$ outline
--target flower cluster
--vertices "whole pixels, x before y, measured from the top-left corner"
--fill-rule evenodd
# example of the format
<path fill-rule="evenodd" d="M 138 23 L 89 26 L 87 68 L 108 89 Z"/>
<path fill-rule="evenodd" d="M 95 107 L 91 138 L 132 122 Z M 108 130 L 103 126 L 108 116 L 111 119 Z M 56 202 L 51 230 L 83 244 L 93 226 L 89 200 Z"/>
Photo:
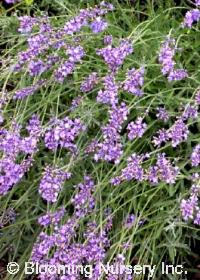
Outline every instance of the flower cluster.
<path fill-rule="evenodd" d="M 137 70 L 134 68 L 133 68 L 127 72 L 127 77 L 125 81 L 124 80 L 123 89 L 126 91 L 137 96 L 142 96 L 143 94 L 143 90 L 142 92 L 141 88 L 144 84 L 144 67 L 141 68 Z"/>
<path fill-rule="evenodd" d="M 183 120 L 187 120 L 191 118 L 191 119 L 195 120 L 198 116 L 198 110 L 197 106 L 187 105 L 185 108 L 184 113 L 183 111 L 182 118 Z"/>
<path fill-rule="evenodd" d="M 8 4 L 14 4 L 20 0 L 6 0 L 4 1 Z"/>
<path fill-rule="evenodd" d="M 70 35 L 72 35 L 80 31 L 82 27 L 86 26 L 90 25 L 89 26 L 94 33 L 97 33 L 102 31 L 107 27 L 107 23 L 101 17 L 110 11 L 114 9 L 113 5 L 105 2 L 104 1 L 100 3 L 99 7 L 89 8 L 84 10 L 80 10 L 80 13 L 75 17 L 69 21 L 65 24 L 64 29 L 65 34 Z"/>
<path fill-rule="evenodd" d="M 38 89 L 45 84 L 45 80 L 42 80 L 38 82 L 31 86 L 26 87 L 18 90 L 16 91 L 13 97 L 13 99 L 22 99 L 28 96 L 30 96 L 34 94 Z"/>
<path fill-rule="evenodd" d="M 156 116 L 158 119 L 163 121 L 166 122 L 169 120 L 169 114 L 166 110 L 166 109 L 162 107 L 158 107 L 157 110 L 157 112 Z"/>
<path fill-rule="evenodd" d="M 199 22 L 200 18 L 200 10 L 198 9 L 193 9 L 191 10 L 186 12 L 183 23 L 182 22 L 182 27 L 186 27 L 191 28 L 192 26 L 195 22 Z"/>
<path fill-rule="evenodd" d="M 174 58 L 175 52 L 177 49 L 175 45 L 176 45 L 175 39 L 169 38 L 168 38 L 162 43 L 159 55 L 159 63 L 161 64 L 162 68 L 162 74 L 168 76 L 168 80 L 171 81 L 178 81 L 183 79 L 187 77 L 188 75 L 186 70 L 182 69 L 175 69 L 176 62 L 175 62 Z"/>
<path fill-rule="evenodd" d="M 176 147 L 177 146 L 182 142 L 186 141 L 188 137 L 189 133 L 189 131 L 187 125 L 184 123 L 183 118 L 178 118 L 180 119 L 176 120 L 174 124 L 168 129 L 161 129 L 157 132 L 157 136 L 155 136 L 153 137 L 153 141 L 154 145 L 159 147 L 162 143 L 166 143 L 169 140 L 171 140 L 171 143 L 172 147 Z"/>
<path fill-rule="evenodd" d="M 59 209 L 56 211 L 52 213 L 53 212 L 47 212 L 46 214 L 41 216 L 38 220 L 38 222 L 41 226 L 46 227 L 50 225 L 58 225 L 60 221 L 61 221 L 64 216 L 66 212 L 64 207 L 61 207 L 63 208 Z"/>
<path fill-rule="evenodd" d="M 3 154 L 0 163 L 0 194 L 5 195 L 14 185 L 18 183 L 31 166 L 33 161 L 33 155 L 36 153 L 38 144 L 41 134 L 42 130 L 39 118 L 34 114 L 27 124 L 26 129 L 29 135 L 23 138 L 20 134 L 22 127 L 14 121 L 12 124 L 12 130 L 0 129 L 0 150 Z M 22 163 L 16 163 L 19 155 L 27 156 L 28 157 L 20 162 Z"/>
<path fill-rule="evenodd" d="M 197 144 L 194 148 L 192 153 L 191 156 L 191 162 L 192 166 L 199 166 L 200 162 L 200 144 Z"/>
<path fill-rule="evenodd" d="M 90 74 L 82 83 L 80 89 L 80 91 L 86 93 L 86 92 L 90 92 L 98 82 L 98 77 L 96 72 L 94 72 Z"/>
<path fill-rule="evenodd" d="M 97 51 L 97 54 L 103 57 L 104 60 L 107 65 L 112 72 L 116 72 L 118 69 L 123 63 L 126 57 L 127 56 L 133 52 L 132 43 L 127 40 L 121 40 L 121 41 L 118 47 L 113 47 L 110 45 L 109 45 L 104 48 Z"/>
<path fill-rule="evenodd" d="M 59 194 L 65 181 L 71 177 L 71 173 L 60 170 L 57 168 L 52 167 L 48 166 L 49 167 L 46 167 L 39 186 L 39 193 L 43 199 L 47 201 L 48 202 L 54 203 L 57 201 L 58 197 Z"/>
<path fill-rule="evenodd" d="M 128 124 L 127 129 L 129 131 L 128 136 L 129 139 L 132 140 L 136 138 L 141 138 L 143 135 L 147 127 L 147 125 L 144 121 L 143 123 L 143 119 L 142 117 L 138 117 L 135 122 L 131 122 Z"/>
<path fill-rule="evenodd" d="M 172 165 L 172 164 L 168 158 L 167 160 L 165 153 L 163 153 L 157 155 L 157 161 L 155 165 L 150 167 L 147 171 L 147 178 L 151 183 L 156 184 L 160 181 L 169 184 L 174 184 L 178 174 L 179 174 L 179 168 L 176 166 Z"/>
<path fill-rule="evenodd" d="M 16 163 L 15 162 L 12 158 L 7 157 L 3 157 L 0 161 L 0 174 L 1 172 L 0 179 L 0 195 L 6 195 L 10 189 L 20 181 L 24 175 L 30 168 L 32 164 L 33 161 L 31 157 L 22 161 L 21 162 L 20 164 Z"/>
<path fill-rule="evenodd" d="M 76 193 L 71 201 L 74 206 L 74 212 L 72 216 L 67 218 L 67 221 L 63 222 L 65 211 L 64 207 L 53 213 L 48 213 L 39 218 L 39 223 L 45 227 L 52 225 L 51 236 L 42 231 L 38 237 L 33 247 L 32 251 L 31 260 L 35 263 L 57 265 L 78 265 L 85 264 L 85 263 L 94 265 L 94 272 L 93 279 L 98 280 L 100 276 L 98 268 L 99 263 L 104 261 L 106 257 L 106 251 L 109 247 L 111 245 L 107 236 L 108 232 L 112 227 L 112 219 L 110 219 L 111 212 L 109 211 L 103 215 L 109 220 L 101 226 L 103 227 L 100 229 L 95 221 L 88 221 L 84 232 L 81 239 L 73 238 L 78 235 L 79 225 L 82 219 L 84 219 L 89 212 L 93 209 L 94 201 L 92 194 L 94 190 L 94 183 L 89 176 L 85 176 L 84 182 L 78 185 Z M 60 275 L 61 279 L 79 279 L 80 273 L 81 273 L 78 269 L 71 273 L 66 270 L 64 275 Z M 50 275 L 46 272 L 39 275 L 39 279 L 49 279 Z M 57 271 L 56 273 L 51 275 L 51 279 L 57 279 Z M 53 254 L 49 254 L 51 250 Z"/>
<path fill-rule="evenodd" d="M 83 26 L 89 27 L 94 33 L 98 33 L 104 30 L 107 26 L 107 22 L 102 17 L 109 12 L 113 10 L 113 5 L 102 2 L 97 6 L 80 11 L 80 12 L 77 16 L 65 23 L 63 27 L 55 29 L 50 22 L 50 18 L 46 16 L 40 17 L 23 16 L 19 18 L 19 26 L 18 31 L 26 35 L 27 44 L 27 48 L 18 54 L 18 61 L 13 70 L 18 72 L 27 70 L 31 77 L 39 76 L 48 71 L 52 72 L 56 81 L 62 83 L 66 77 L 74 72 L 77 63 L 80 62 L 85 55 L 85 52 L 83 48 L 75 38 L 69 43 L 67 39 L 70 35 L 74 35 L 80 31 Z M 16 93 L 21 98 L 35 92 L 37 88 L 33 86 Z M 57 50 L 56 55 L 53 53 Z"/>
<path fill-rule="evenodd" d="M 71 200 L 71 201 L 74 206 L 75 213 L 73 214 L 78 218 L 83 217 L 87 215 L 93 209 L 95 205 L 95 202 L 93 197 L 92 194 L 94 190 L 94 183 L 89 176 L 85 176 L 84 181 L 84 183 L 81 183 L 75 187 L 79 190 L 78 191 L 75 195 Z"/>
<path fill-rule="evenodd" d="M 122 145 L 120 141 L 120 130 L 121 132 L 123 122 L 127 119 L 128 111 L 127 107 L 125 103 L 122 103 L 118 106 L 114 106 L 110 109 L 109 114 L 109 120 L 108 125 L 102 128 L 103 136 L 103 142 L 97 144 L 96 148 L 96 152 L 93 158 L 97 161 L 101 159 L 107 161 L 115 162 L 116 164 L 119 163 L 120 158 L 122 154 Z"/>
<path fill-rule="evenodd" d="M 104 77 L 103 82 L 104 86 L 104 90 L 99 90 L 97 97 L 97 102 L 104 103 L 102 104 L 114 105 L 118 103 L 118 86 L 115 82 L 115 79 L 113 75 L 106 75 L 108 76 Z"/>
<path fill-rule="evenodd" d="M 114 185 L 119 185 L 121 182 L 126 181 L 130 181 L 134 179 L 138 181 L 143 181 L 144 179 L 144 170 L 142 166 L 143 160 L 149 156 L 147 155 L 138 155 L 135 153 L 134 152 L 127 160 L 127 166 L 122 170 L 121 175 L 112 179 L 111 182 Z"/>
<path fill-rule="evenodd" d="M 85 130 L 86 127 L 84 126 L 80 120 L 81 119 L 76 119 L 72 120 L 67 117 L 63 118 L 65 119 L 52 119 L 50 123 L 50 125 L 47 129 L 45 133 L 45 143 L 46 147 L 52 150 L 54 150 L 58 148 L 59 147 L 66 148 L 72 151 L 76 151 L 77 148 L 74 142 L 76 138 L 81 132 Z"/>
<path fill-rule="evenodd" d="M 182 199 L 180 205 L 182 217 L 183 217 L 184 221 L 193 221 L 194 224 L 199 225 L 200 225 L 200 214 L 199 201 L 200 191 L 199 178 L 199 174 L 194 174 L 194 178 L 192 179 L 193 183 L 190 191 L 190 195 L 188 199 Z"/>
<path fill-rule="evenodd" d="M 121 175 L 116 177 L 111 180 L 112 185 L 119 185 L 121 182 L 126 181 L 130 181 L 134 179 L 140 182 L 147 180 L 152 183 L 154 184 L 158 184 L 160 182 L 164 182 L 168 184 L 174 184 L 178 174 L 179 174 L 179 168 L 176 166 L 172 165 L 172 164 L 169 159 L 167 159 L 165 154 L 164 153 L 160 154 L 157 155 L 157 159 L 156 164 L 146 169 L 143 168 L 142 165 L 144 162 L 144 160 L 149 158 L 149 155 L 147 154 L 142 155 L 138 155 L 134 153 L 129 157 L 127 161 L 128 163 L 126 167 L 121 171 Z"/>
<path fill-rule="evenodd" d="M 195 101 L 196 105 L 200 105 L 200 91 L 199 89 L 196 93 L 195 97 Z"/>

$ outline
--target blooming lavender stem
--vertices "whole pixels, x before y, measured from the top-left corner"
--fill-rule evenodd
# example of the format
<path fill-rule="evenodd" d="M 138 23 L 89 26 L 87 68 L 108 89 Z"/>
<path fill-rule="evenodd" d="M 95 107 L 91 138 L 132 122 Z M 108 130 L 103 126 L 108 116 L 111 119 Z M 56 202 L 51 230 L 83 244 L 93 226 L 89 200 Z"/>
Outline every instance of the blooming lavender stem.
<path fill-rule="evenodd" d="M 60 170 L 56 168 L 50 167 L 46 167 L 39 186 L 39 193 L 42 197 L 45 200 L 49 202 L 54 203 L 57 201 L 59 193 L 60 192 L 65 181 L 71 177 L 71 173 L 65 172 Z"/>

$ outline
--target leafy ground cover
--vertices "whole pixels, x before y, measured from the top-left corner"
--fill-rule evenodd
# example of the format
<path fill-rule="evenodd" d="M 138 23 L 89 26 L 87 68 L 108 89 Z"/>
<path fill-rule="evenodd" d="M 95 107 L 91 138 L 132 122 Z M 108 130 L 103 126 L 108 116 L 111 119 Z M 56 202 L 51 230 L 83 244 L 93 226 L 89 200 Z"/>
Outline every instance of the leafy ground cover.
<path fill-rule="evenodd" d="M 2 279 L 26 279 L 23 268 L 27 260 L 42 264 L 91 264 L 95 272 L 92 279 L 133 279 L 133 275 L 128 275 L 124 272 L 122 276 L 98 274 L 98 262 L 104 262 L 126 264 L 157 265 L 153 279 L 194 279 L 199 263 L 200 216 L 199 205 L 199 169 L 200 161 L 199 110 L 200 98 L 199 83 L 200 39 L 198 23 L 200 17 L 199 2 L 169 1 L 114 1 L 108 3 L 97 1 L 12 1 L 16 3 L 1 3 L 0 32 L 1 69 L 0 126 L 0 149 L 1 153 L 0 168 L 0 225 L 1 229 L 0 250 L 0 265 Z M 163 275 L 160 268 L 162 263 L 184 266 L 184 274 Z M 82 279 L 80 275 L 66 276 L 39 274 L 37 279 Z M 21 268 L 17 275 L 6 274 L 6 263 L 16 261 Z M 135 279 L 150 279 L 147 274 L 135 276 Z M 35 279 L 33 275 L 27 279 Z"/>

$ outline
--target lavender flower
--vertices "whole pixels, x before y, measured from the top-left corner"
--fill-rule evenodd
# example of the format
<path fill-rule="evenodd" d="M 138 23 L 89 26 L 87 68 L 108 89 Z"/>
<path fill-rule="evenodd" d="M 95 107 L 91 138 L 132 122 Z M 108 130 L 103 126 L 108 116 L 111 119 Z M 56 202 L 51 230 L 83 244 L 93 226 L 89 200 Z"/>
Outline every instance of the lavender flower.
<path fill-rule="evenodd" d="M 0 125 L 4 122 L 4 118 L 3 117 L 2 111 L 0 109 Z"/>
<path fill-rule="evenodd" d="M 62 208 L 56 211 L 57 212 L 50 213 L 52 212 L 46 212 L 48 213 L 42 216 L 38 219 L 38 223 L 42 226 L 46 227 L 50 225 L 56 225 L 60 222 L 63 217 L 65 213 L 66 212 L 64 207 L 62 207 Z"/>
<path fill-rule="evenodd" d="M 36 152 L 38 142 L 40 138 L 42 128 L 38 116 L 34 115 L 33 115 L 29 121 L 29 122 L 26 128 L 29 133 L 29 136 L 25 137 L 21 137 L 20 132 L 20 131 L 22 127 L 15 122 L 12 123 L 12 130 L 9 131 L 4 129 L 0 130 L 0 137 L 1 141 L 0 145 L 0 149 L 4 154 L 4 155 L 8 156 L 14 160 L 17 156 L 21 152 L 27 155 L 31 153 L 31 155 Z"/>
<path fill-rule="evenodd" d="M 129 229 L 132 228 L 133 225 L 136 219 L 136 216 L 134 214 L 130 214 L 126 217 L 125 222 L 125 227 Z"/>
<path fill-rule="evenodd" d="M 143 91 L 141 89 L 144 83 L 144 69 L 143 67 L 137 70 L 134 68 L 128 71 L 127 76 L 127 78 L 124 83 L 123 88 L 125 90 L 132 94 L 136 95 L 137 96 L 141 96 L 143 95 Z"/>
<path fill-rule="evenodd" d="M 169 118 L 169 115 L 165 108 L 159 107 L 157 109 L 158 114 L 157 112 L 156 117 L 160 120 L 165 121 L 163 122 L 167 122 Z"/>
<path fill-rule="evenodd" d="M 181 206 L 180 204 L 182 216 L 185 221 L 189 221 L 187 220 L 192 219 L 193 221 L 194 217 L 195 209 L 197 208 L 197 204 L 198 200 L 197 196 L 192 196 L 187 200 L 183 199 L 181 202 Z"/>
<path fill-rule="evenodd" d="M 124 102 L 123 102 L 117 106 L 113 106 L 110 110 L 109 108 L 109 125 L 115 129 L 119 132 L 121 131 L 123 123 L 127 120 L 127 115 L 128 117 L 129 112 L 128 108 Z"/>
<path fill-rule="evenodd" d="M 147 127 L 147 124 L 143 122 L 143 118 L 142 117 L 138 117 L 135 122 L 130 122 L 128 125 L 127 130 L 129 131 L 128 133 L 128 137 L 131 141 L 132 140 L 136 138 L 141 138 L 143 135 Z"/>
<path fill-rule="evenodd" d="M 120 43 L 119 47 L 114 48 L 110 45 L 109 45 L 104 48 L 97 51 L 97 54 L 103 57 L 103 58 L 105 62 L 108 66 L 111 71 L 114 72 L 122 65 L 127 55 L 131 54 L 133 51 L 133 49 L 131 43 L 127 40 L 122 40 Z"/>
<path fill-rule="evenodd" d="M 187 140 L 189 132 L 189 131 L 186 125 L 183 121 L 182 119 L 178 119 L 174 124 L 168 131 L 168 137 L 171 138 L 172 143 L 172 147 L 176 147 L 178 145 L 182 142 L 186 140 Z"/>
<path fill-rule="evenodd" d="M 198 22 L 200 19 L 200 10 L 198 9 L 193 9 L 191 10 L 187 12 L 186 12 L 183 23 L 182 24 L 183 27 L 186 27 L 191 28 L 194 23 L 194 22 Z"/>
<path fill-rule="evenodd" d="M 28 66 L 28 70 L 30 75 L 33 76 L 41 75 L 46 69 L 46 67 L 43 61 L 42 60 L 32 61 L 34 60 L 30 61 L 29 65 Z"/>
<path fill-rule="evenodd" d="M 112 75 L 107 75 L 104 79 L 104 90 L 100 90 L 98 93 L 97 98 L 97 102 L 104 103 L 102 104 L 114 105 L 118 103 L 118 87 L 115 82 L 114 76 Z"/>
<path fill-rule="evenodd" d="M 58 248 L 63 248 L 67 247 L 70 243 L 71 239 L 75 236 L 77 225 L 78 227 L 78 220 L 76 219 L 72 216 L 72 218 L 69 218 L 67 222 L 56 229 L 55 236 L 55 246 L 56 244 Z M 72 261 L 68 262 L 70 263 Z M 70 260 L 70 258 L 68 259 Z M 62 250 L 61 251 L 62 253 Z"/>
<path fill-rule="evenodd" d="M 49 202 L 55 203 L 57 201 L 59 193 L 60 192 L 65 181 L 71 177 L 71 173 L 65 172 L 60 170 L 56 168 L 50 167 L 49 166 L 45 168 L 45 171 L 41 180 L 39 187 L 39 193 L 42 197 L 45 200 Z"/>
<path fill-rule="evenodd" d="M 18 29 L 19 32 L 23 34 L 31 33 L 32 30 L 34 26 L 38 23 L 38 19 L 32 17 L 25 15 L 27 16 L 22 16 L 17 19 L 19 19 L 20 27 Z"/>
<path fill-rule="evenodd" d="M 71 46 L 67 49 L 66 54 L 70 55 L 69 56 L 69 61 L 72 63 L 80 62 L 82 58 L 83 57 L 85 56 L 85 52 L 83 48 L 84 47 L 79 46 L 73 47 L 75 46 Z"/>
<path fill-rule="evenodd" d="M 199 166 L 200 162 L 200 144 L 199 144 L 195 146 L 191 155 L 191 160 L 192 166 Z"/>
<path fill-rule="evenodd" d="M 6 3 L 10 4 L 14 4 L 19 1 L 17 0 L 5 0 Z"/>
<path fill-rule="evenodd" d="M 190 118 L 194 120 L 195 119 L 198 117 L 198 111 L 197 107 L 189 105 L 187 106 L 186 106 L 185 110 L 182 116 L 183 121 L 184 120 L 188 120 Z"/>
<path fill-rule="evenodd" d="M 162 43 L 159 55 L 159 63 L 160 63 L 162 67 L 162 71 L 163 75 L 167 75 L 169 81 L 178 81 L 183 79 L 187 77 L 188 75 L 186 70 L 182 69 L 175 69 L 176 62 L 174 60 L 174 56 L 177 49 L 175 46 L 175 40 L 171 38 L 167 38 L 167 40 L 166 40 Z"/>
<path fill-rule="evenodd" d="M 160 147 L 162 143 L 166 143 L 169 139 L 169 135 L 167 130 L 163 129 L 159 129 L 161 130 L 158 130 L 157 134 L 158 135 L 153 137 L 153 141 L 152 141 L 154 145 Z"/>
<path fill-rule="evenodd" d="M 194 220 L 194 224 L 196 225 L 200 225 L 200 211 L 199 209 Z"/>
<path fill-rule="evenodd" d="M 94 156 L 95 161 L 99 161 L 101 159 L 107 161 L 113 162 L 116 164 L 118 164 L 122 155 L 122 145 L 120 142 L 116 141 L 115 142 L 110 140 L 106 140 L 102 143 L 99 143 L 98 145 L 98 149 L 95 155 Z"/>
<path fill-rule="evenodd" d="M 80 11 L 79 15 L 78 15 L 69 21 L 65 23 L 64 29 L 65 33 L 69 35 L 73 35 L 75 33 L 79 32 L 83 26 L 87 26 L 89 21 L 92 20 L 91 26 L 90 26 L 95 34 L 99 29 L 100 31 L 106 27 L 105 25 L 106 25 L 103 20 L 102 21 L 100 16 L 101 16 L 105 15 L 108 11 L 112 11 L 113 9 L 113 5 L 111 4 L 107 4 L 103 2 L 101 2 L 100 5 L 100 7 L 94 7 L 93 9 L 89 8 L 91 9 L 80 10 Z"/>
<path fill-rule="evenodd" d="M 30 96 L 34 94 L 39 88 L 45 84 L 45 80 L 41 80 L 34 84 L 34 85 L 23 88 L 16 91 L 13 97 L 13 99 L 22 99 L 28 96 Z"/>
<path fill-rule="evenodd" d="M 98 82 L 98 80 L 97 73 L 95 72 L 91 73 L 81 84 L 80 90 L 85 93 L 91 91 L 95 86 Z"/>
<path fill-rule="evenodd" d="M 198 90 L 195 96 L 195 101 L 196 105 L 200 105 L 200 90 Z"/>
<path fill-rule="evenodd" d="M 170 161 L 170 160 L 167 159 L 165 153 L 161 153 L 163 154 L 158 154 L 157 159 L 156 165 L 157 171 L 157 175 L 160 180 L 168 184 L 174 184 L 177 176 L 179 172 L 179 168 L 177 166 L 173 166 Z"/>
<path fill-rule="evenodd" d="M 86 129 L 86 128 L 79 119 L 76 119 L 72 120 L 67 117 L 63 118 L 65 119 L 52 119 L 49 129 L 48 127 L 45 134 L 45 143 L 46 147 L 52 150 L 56 150 L 59 146 L 65 148 L 75 151 L 76 150 L 76 146 L 74 142 L 76 138 L 80 133 Z"/>
<path fill-rule="evenodd" d="M 15 161 L 11 158 L 7 157 L 3 157 L 0 161 L 0 195 L 6 195 L 10 189 L 20 181 L 24 175 L 30 168 L 32 164 L 33 161 L 32 158 L 27 158 L 29 159 L 24 160 L 19 164 L 15 163 Z"/>
<path fill-rule="evenodd" d="M 175 44 L 175 40 L 173 39 L 168 39 L 162 43 L 159 55 L 159 63 L 161 63 L 162 67 L 162 74 L 165 75 L 170 74 L 170 72 L 174 69 L 175 63 L 175 62 L 173 59 L 173 58 L 175 54 L 175 48 L 174 50 Z"/>
<path fill-rule="evenodd" d="M 105 35 L 104 38 L 103 43 L 104 41 L 104 45 L 112 45 L 113 39 L 112 35 Z"/>
<path fill-rule="evenodd" d="M 74 206 L 75 212 L 75 216 L 78 218 L 86 216 L 89 213 L 94 209 L 95 203 L 94 199 L 92 195 L 92 194 L 94 190 L 94 183 L 89 176 L 85 176 L 84 181 L 84 183 L 81 183 L 75 187 L 79 190 L 78 191 L 75 195 L 71 200 L 71 201 Z"/>
<path fill-rule="evenodd" d="M 173 70 L 169 73 L 168 80 L 169 81 L 178 81 L 182 80 L 187 77 L 188 77 L 188 74 L 186 70 L 182 69 L 177 69 L 179 70 Z"/>
<path fill-rule="evenodd" d="M 93 33 L 98 33 L 104 31 L 107 27 L 108 26 L 107 22 L 100 17 L 97 17 L 90 25 L 91 30 L 92 28 Z"/>
<path fill-rule="evenodd" d="M 120 137 L 119 132 L 121 131 L 123 122 L 127 119 L 128 110 L 125 104 L 121 102 L 120 106 L 113 106 L 113 107 L 109 112 L 110 116 L 108 125 L 102 128 L 103 134 L 103 138 L 104 138 L 103 142 L 97 144 L 95 151 L 94 159 L 97 161 L 101 159 L 105 160 L 106 161 L 114 161 L 115 164 L 118 164 L 121 156 L 122 154 L 122 145 L 120 142 Z"/>
<path fill-rule="evenodd" d="M 83 101 L 83 97 L 79 95 L 80 96 L 78 96 L 72 100 L 71 104 L 70 111 L 74 111 L 81 103 Z"/>
<path fill-rule="evenodd" d="M 195 0 L 195 4 L 196 6 L 200 6 L 200 0 Z"/>
<path fill-rule="evenodd" d="M 142 167 L 142 164 L 147 155 L 138 155 L 135 153 L 134 153 L 128 158 L 127 163 L 128 163 L 127 166 L 123 169 L 122 170 L 121 175 L 112 179 L 111 182 L 112 184 L 117 185 L 124 181 L 130 181 L 134 179 L 139 181 L 143 181 L 144 179 L 144 171 Z"/>
<path fill-rule="evenodd" d="M 43 261 L 43 258 L 46 258 L 51 248 L 54 246 L 55 242 L 55 238 L 54 236 L 50 236 L 43 232 L 41 232 L 38 237 L 36 242 L 33 247 L 32 252 L 31 259 L 33 262 L 40 263 L 40 265 Z"/>
<path fill-rule="evenodd" d="M 64 80 L 68 75 L 73 73 L 75 66 L 74 62 L 66 61 L 64 62 L 60 65 L 58 69 L 56 69 L 55 74 L 54 72 L 55 77 L 58 82 L 62 83 Z"/>

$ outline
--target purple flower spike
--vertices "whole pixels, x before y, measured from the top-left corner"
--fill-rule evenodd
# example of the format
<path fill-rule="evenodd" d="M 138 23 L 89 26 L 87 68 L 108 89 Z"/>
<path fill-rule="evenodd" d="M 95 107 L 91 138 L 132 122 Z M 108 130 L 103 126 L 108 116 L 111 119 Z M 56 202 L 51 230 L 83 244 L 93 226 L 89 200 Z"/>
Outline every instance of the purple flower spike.
<path fill-rule="evenodd" d="M 199 21 L 200 19 L 200 10 L 198 9 L 193 9 L 191 10 L 187 12 L 186 12 L 184 20 L 182 24 L 183 27 L 186 27 L 191 28 L 194 23 Z M 198 3 L 199 3 L 198 5 L 200 4 L 199 0 Z"/>
<path fill-rule="evenodd" d="M 127 130 L 129 131 L 128 133 L 128 137 L 131 141 L 132 140 L 136 138 L 141 138 L 143 135 L 147 127 L 147 124 L 143 122 L 143 118 L 139 117 L 138 117 L 135 122 L 130 122 L 128 125 Z"/>
<path fill-rule="evenodd" d="M 163 122 L 167 122 L 169 118 L 169 115 L 165 108 L 159 107 L 158 106 L 157 111 L 156 117 L 160 120 L 165 121 Z"/>
<path fill-rule="evenodd" d="M 104 45 L 112 45 L 113 39 L 112 35 L 107 35 L 105 36 L 104 37 L 104 41 L 103 39 Z"/>
<path fill-rule="evenodd" d="M 85 92 L 83 93 L 89 92 L 93 89 L 98 82 L 98 77 L 96 72 L 94 72 L 90 74 L 82 83 L 80 88 L 81 92 Z"/>
<path fill-rule="evenodd" d="M 198 200 L 197 196 L 192 196 L 187 200 L 183 199 L 181 202 L 181 210 L 182 216 L 185 221 L 189 221 L 187 220 L 192 219 L 194 218 L 194 214 L 195 210 L 197 207 Z"/>
<path fill-rule="evenodd" d="M 75 195 L 71 200 L 71 201 L 75 208 L 75 215 L 78 219 L 85 216 L 93 210 L 95 206 L 95 201 L 92 195 L 93 192 L 95 187 L 94 183 L 89 176 L 85 176 L 84 181 L 84 183 L 81 183 L 75 187 L 79 190 L 78 191 Z"/>
<path fill-rule="evenodd" d="M 127 55 L 131 54 L 133 51 L 132 44 L 127 40 L 122 40 L 120 43 L 119 47 L 114 48 L 110 45 L 109 45 L 106 47 L 97 51 L 97 54 L 103 57 L 103 58 L 105 62 L 108 66 L 111 71 L 114 72 L 122 65 Z"/>
<path fill-rule="evenodd" d="M 75 64 L 74 63 L 69 61 L 65 61 L 65 62 L 61 64 L 57 70 L 55 72 L 55 77 L 58 82 L 62 83 L 67 76 L 73 73 L 75 66 Z"/>
<path fill-rule="evenodd" d="M 191 155 L 191 160 L 192 166 L 199 166 L 200 162 L 200 144 L 198 144 L 198 146 L 197 144 L 193 150 L 192 154 Z"/>
<path fill-rule="evenodd" d="M 84 47 L 78 46 L 74 47 L 67 48 L 69 49 L 66 51 L 66 54 L 70 55 L 69 56 L 69 61 L 72 63 L 80 62 L 82 58 L 83 57 L 85 56 L 85 52 L 83 48 Z"/>
<path fill-rule="evenodd" d="M 123 88 L 125 90 L 132 94 L 136 95 L 137 96 L 142 96 L 143 94 L 143 90 L 142 92 L 141 88 L 144 84 L 144 69 L 143 67 L 137 70 L 134 68 L 128 71 L 127 76 L 127 78 L 124 83 Z"/>
<path fill-rule="evenodd" d="M 46 227 L 50 225 L 56 225 L 60 222 L 64 215 L 66 211 L 65 211 L 64 207 L 60 209 L 55 212 L 51 213 L 53 212 L 46 212 L 48 213 L 42 216 L 38 219 L 38 223 L 42 226 Z"/>
<path fill-rule="evenodd" d="M 114 105 L 118 103 L 118 87 L 115 82 L 114 76 L 112 75 L 107 75 L 104 79 L 104 90 L 100 90 L 98 93 L 97 98 L 97 102 L 104 103 L 102 104 Z"/>
<path fill-rule="evenodd" d="M 162 44 L 161 47 L 158 60 L 162 67 L 161 72 L 162 70 L 162 74 L 168 77 L 168 81 L 179 81 L 189 76 L 186 70 L 182 69 L 175 69 L 176 62 L 174 60 L 174 56 L 177 49 L 175 39 L 171 38 L 167 38 Z"/>
<path fill-rule="evenodd" d="M 178 119 L 174 124 L 168 131 L 168 135 L 172 142 L 172 147 L 176 147 L 178 145 L 182 142 L 187 140 L 189 133 L 188 127 L 186 125 L 183 121 L 182 119 Z"/>
<path fill-rule="evenodd" d="M 93 33 L 97 33 L 101 32 L 106 29 L 108 25 L 107 22 L 100 17 L 97 17 L 90 25 L 91 30 L 92 28 Z"/>
<path fill-rule="evenodd" d="M 30 75 L 32 76 L 36 76 L 42 74 L 46 69 L 45 63 L 41 60 L 36 60 L 38 61 L 30 61 L 29 65 L 28 66 L 28 70 Z"/>
<path fill-rule="evenodd" d="M 196 6 L 200 6 L 200 0 L 195 0 L 195 4 Z"/>
<path fill-rule="evenodd" d="M 54 203 L 57 201 L 59 193 L 60 192 L 65 181 L 71 177 L 71 173 L 65 172 L 60 170 L 56 168 L 50 167 L 46 167 L 45 171 L 41 180 L 39 187 L 39 193 L 42 197 L 45 200 L 49 202 Z"/>
<path fill-rule="evenodd" d="M 76 119 L 72 120 L 67 117 L 63 118 L 65 119 L 52 119 L 51 123 L 51 127 L 48 128 L 45 134 L 45 143 L 46 147 L 52 150 L 56 150 L 59 146 L 65 148 L 70 149 L 68 150 L 74 151 L 76 150 L 76 146 L 74 142 L 76 138 L 80 133 L 86 129 L 86 127 L 81 123 L 80 119 Z"/>

